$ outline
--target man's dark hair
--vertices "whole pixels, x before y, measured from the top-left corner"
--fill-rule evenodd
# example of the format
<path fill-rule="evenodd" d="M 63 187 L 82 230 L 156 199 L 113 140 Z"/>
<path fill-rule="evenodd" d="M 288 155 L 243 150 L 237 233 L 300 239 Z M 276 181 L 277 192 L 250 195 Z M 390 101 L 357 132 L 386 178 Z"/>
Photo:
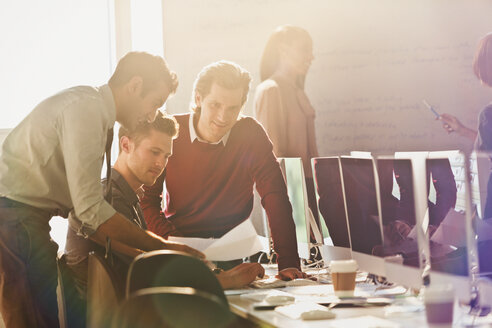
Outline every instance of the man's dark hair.
<path fill-rule="evenodd" d="M 165 114 L 158 110 L 155 120 L 151 123 L 145 121 L 138 124 L 134 129 L 130 130 L 122 126 L 120 127 L 119 132 L 119 139 L 125 136 L 132 140 L 137 147 L 141 140 L 150 135 L 151 131 L 153 130 L 164 133 L 175 139 L 178 135 L 179 130 L 179 126 L 175 118 L 169 115 Z"/>
<path fill-rule="evenodd" d="M 145 52 L 129 52 L 123 57 L 119 61 L 115 70 L 108 83 L 111 87 L 118 87 L 123 85 L 135 76 L 141 77 L 143 81 L 142 96 L 143 96 L 154 87 L 160 81 L 164 82 L 169 88 L 170 94 L 174 94 L 178 85 L 178 80 L 176 74 L 170 70 L 167 63 L 162 57 L 149 54 Z"/>

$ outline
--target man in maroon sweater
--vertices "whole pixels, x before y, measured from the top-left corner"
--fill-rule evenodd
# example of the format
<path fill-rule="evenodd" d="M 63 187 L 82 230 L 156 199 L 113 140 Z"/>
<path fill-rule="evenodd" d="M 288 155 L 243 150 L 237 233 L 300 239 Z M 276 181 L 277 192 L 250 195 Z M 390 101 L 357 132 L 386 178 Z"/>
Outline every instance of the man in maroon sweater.
<path fill-rule="evenodd" d="M 147 225 L 150 230 L 164 237 L 172 235 L 207 238 L 211 237 L 218 238 L 249 217 L 253 206 L 253 187 L 255 183 L 263 206 L 267 213 L 274 243 L 274 248 L 278 255 L 279 277 L 283 279 L 290 279 L 307 277 L 300 268 L 292 209 L 279 165 L 272 151 L 272 144 L 262 126 L 253 118 L 240 115 L 241 110 L 247 98 L 251 79 L 249 73 L 234 63 L 222 61 L 207 66 L 201 71 L 195 81 L 192 99 L 192 114 L 175 115 L 180 127 L 180 135 L 174 142 L 174 154 L 169 160 L 165 174 L 161 175 L 152 187 L 145 188 L 145 194 L 141 203 Z M 164 178 L 166 185 L 166 209 L 161 213 L 161 198 Z"/>

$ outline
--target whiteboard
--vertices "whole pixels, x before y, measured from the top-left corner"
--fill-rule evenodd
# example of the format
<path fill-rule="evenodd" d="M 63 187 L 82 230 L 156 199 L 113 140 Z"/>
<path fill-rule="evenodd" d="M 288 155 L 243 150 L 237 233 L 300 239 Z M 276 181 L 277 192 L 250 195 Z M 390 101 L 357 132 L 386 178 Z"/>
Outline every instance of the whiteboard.
<path fill-rule="evenodd" d="M 253 103 L 254 88 L 259 84 L 259 61 L 268 36 L 276 26 L 287 23 L 300 26 L 309 31 L 313 39 L 315 59 L 306 80 L 306 92 L 317 112 L 316 133 L 320 156 L 343 154 L 353 150 L 380 152 L 424 150 L 470 149 L 473 143 L 458 136 L 446 133 L 430 111 L 421 103 L 424 98 L 439 111 L 457 115 L 465 125 L 476 128 L 478 112 L 492 100 L 492 91 L 481 85 L 473 74 L 471 64 L 478 39 L 492 30 L 492 0 L 337 0 L 206 0 L 163 0 L 163 26 L 164 52 L 171 68 L 177 72 L 180 83 L 177 94 L 168 101 L 167 108 L 170 113 L 188 112 L 193 81 L 202 67 L 214 61 L 225 59 L 236 62 L 251 72 L 254 79 L 248 101 L 243 112 L 254 116 Z"/>

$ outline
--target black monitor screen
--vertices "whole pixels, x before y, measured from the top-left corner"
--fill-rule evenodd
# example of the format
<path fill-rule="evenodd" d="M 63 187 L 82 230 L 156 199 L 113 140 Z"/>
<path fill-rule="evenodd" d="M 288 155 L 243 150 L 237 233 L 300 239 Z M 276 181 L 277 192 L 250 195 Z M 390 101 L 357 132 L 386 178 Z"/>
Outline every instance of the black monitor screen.
<path fill-rule="evenodd" d="M 465 157 L 459 153 L 453 153 L 444 158 L 430 158 L 426 160 L 426 183 L 428 198 L 427 204 L 428 210 L 430 245 L 430 256 L 431 270 L 455 275 L 468 276 L 468 267 L 465 216 L 465 202 L 466 196 L 465 189 Z"/>
<path fill-rule="evenodd" d="M 347 222 L 344 204 L 341 178 L 340 163 L 338 158 L 317 158 L 313 159 L 313 164 L 314 176 L 318 198 L 318 206 L 322 222 L 321 223 L 325 244 L 329 244 L 328 239 L 335 246 L 350 248 L 350 242 L 348 233 Z"/>
<path fill-rule="evenodd" d="M 376 192 L 374 172 L 374 167 L 372 159 L 348 158 L 341 158 L 344 188 L 352 250 L 370 255 L 384 256 L 378 249 L 382 244 L 382 239 Z"/>
<path fill-rule="evenodd" d="M 412 165 L 411 160 L 407 159 L 377 159 L 377 168 L 380 194 L 382 225 L 383 225 L 384 245 L 375 249 L 385 256 L 401 255 L 403 259 L 403 264 L 415 267 L 419 267 L 419 254 L 416 230 L 414 228 L 416 223 Z"/>

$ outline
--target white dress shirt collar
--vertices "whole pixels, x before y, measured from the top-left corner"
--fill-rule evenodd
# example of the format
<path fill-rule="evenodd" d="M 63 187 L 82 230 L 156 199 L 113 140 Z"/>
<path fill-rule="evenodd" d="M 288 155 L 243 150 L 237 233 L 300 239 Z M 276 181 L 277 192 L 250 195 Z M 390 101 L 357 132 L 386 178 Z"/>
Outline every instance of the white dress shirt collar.
<path fill-rule="evenodd" d="M 225 146 L 228 140 L 230 133 L 230 129 L 219 141 L 211 143 L 199 137 L 197 133 L 196 132 L 193 122 L 194 122 L 194 117 L 195 113 L 190 114 L 189 122 L 189 126 L 190 140 L 193 144 L 193 142 L 196 138 L 199 142 L 211 144 L 218 144 L 223 143 L 224 147 Z"/>

